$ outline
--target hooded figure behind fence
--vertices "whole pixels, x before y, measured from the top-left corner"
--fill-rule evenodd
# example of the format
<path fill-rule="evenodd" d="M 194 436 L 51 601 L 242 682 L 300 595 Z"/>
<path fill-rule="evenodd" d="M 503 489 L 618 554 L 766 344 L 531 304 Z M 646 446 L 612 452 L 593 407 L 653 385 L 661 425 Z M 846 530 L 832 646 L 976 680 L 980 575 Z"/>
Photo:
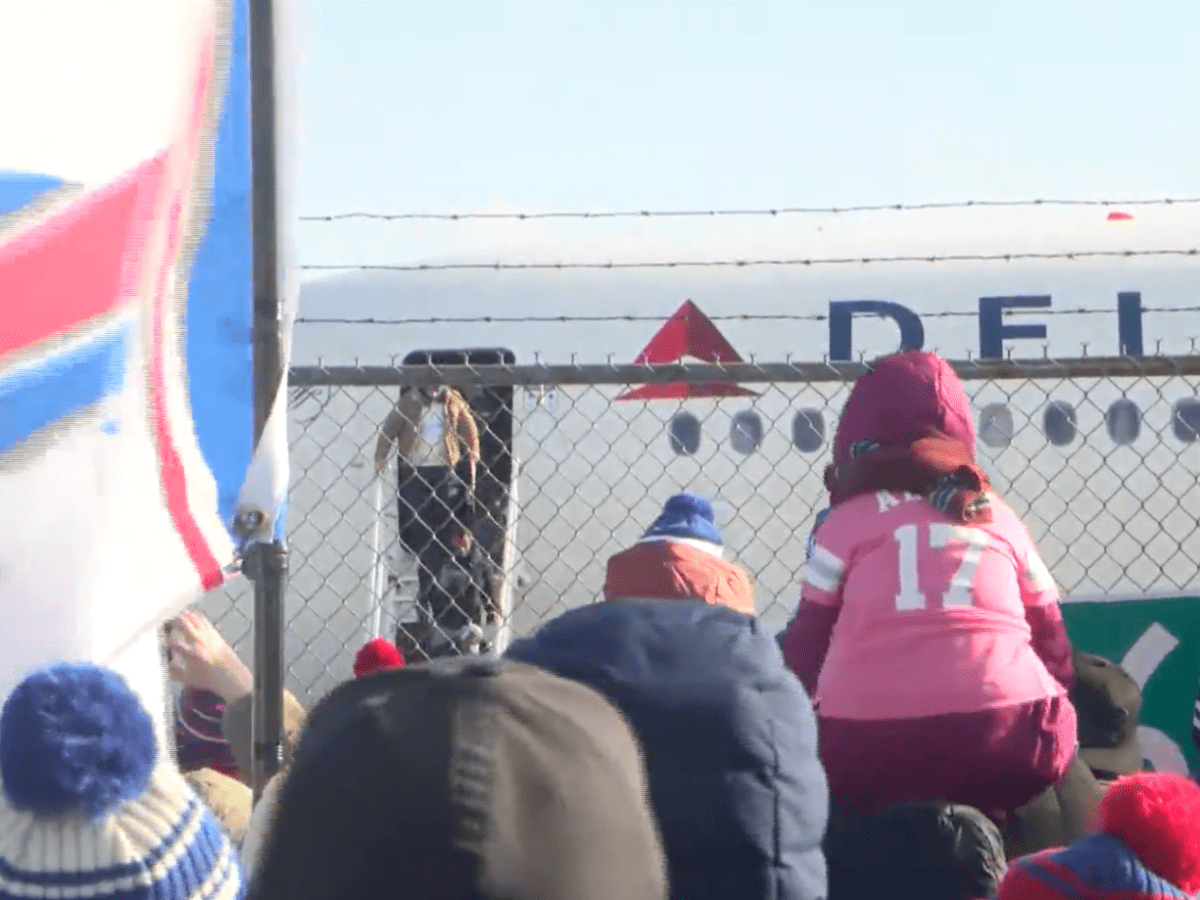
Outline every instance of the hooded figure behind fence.
<path fill-rule="evenodd" d="M 619 600 L 569 611 L 527 639 L 514 643 L 508 655 L 594 687 L 615 703 L 631 722 L 644 750 L 652 798 L 669 865 L 671 896 L 676 900 L 822 900 L 826 895 L 826 875 L 821 843 L 828 816 L 828 797 L 824 774 L 817 758 L 815 722 L 807 695 L 784 664 L 775 641 L 752 618 L 721 606 L 678 600 Z"/>
<path fill-rule="evenodd" d="M 339 686 L 313 710 L 285 781 L 276 784 L 277 802 L 251 887 L 251 896 L 265 900 L 359 900 L 387 897 L 435 900 L 665 900 L 664 859 L 647 800 L 645 774 L 634 735 L 613 706 L 593 690 L 526 665 L 479 657 L 458 657 L 370 674 Z"/>
<path fill-rule="evenodd" d="M 975 459 L 975 435 L 968 398 L 951 366 L 931 353 L 907 352 L 885 358 L 855 383 L 835 434 L 833 462 L 825 474 L 832 509 L 815 532 L 815 545 L 806 566 L 800 607 L 784 639 L 788 663 L 817 700 L 822 755 L 834 800 L 853 810 L 867 811 L 891 804 L 935 799 L 969 805 L 1002 818 L 1063 779 L 1075 760 L 1076 717 L 1066 694 L 1073 679 L 1071 649 L 1058 607 L 1057 589 L 1024 524 L 993 491 Z"/>

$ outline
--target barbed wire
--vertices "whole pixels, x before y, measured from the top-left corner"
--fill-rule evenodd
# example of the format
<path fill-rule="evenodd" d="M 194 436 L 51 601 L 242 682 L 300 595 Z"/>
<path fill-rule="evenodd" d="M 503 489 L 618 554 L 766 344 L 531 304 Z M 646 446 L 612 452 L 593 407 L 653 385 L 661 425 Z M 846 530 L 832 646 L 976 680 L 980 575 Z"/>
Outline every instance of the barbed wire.
<path fill-rule="evenodd" d="M 817 207 L 794 206 L 773 208 L 690 210 L 551 211 L 531 212 L 405 213 L 390 213 L 355 211 L 332 214 L 299 216 L 300 221 L 328 223 L 356 219 L 385 221 L 424 220 L 453 222 L 475 220 L 615 219 L 628 218 L 775 217 L 783 215 L 846 214 L 870 212 L 897 212 L 975 208 L 1065 207 L 1166 206 L 1200 204 L 1200 198 L 1185 197 L 1118 200 L 1058 199 L 1054 198 L 1023 200 L 977 200 L 930 202 L 907 204 L 902 203 Z"/>
<path fill-rule="evenodd" d="M 295 324 L 324 325 L 387 325 L 479 324 L 616 323 L 660 323 L 668 320 L 670 315 L 608 315 L 503 316 L 425 317 L 397 318 L 358 317 L 297 317 Z M 798 314 L 745 314 L 711 315 L 706 317 L 713 321 L 744 321 L 817 322 L 828 320 L 828 313 Z M 1074 315 L 1117 314 L 1113 308 L 1051 308 L 1034 310 L 1024 309 L 1004 310 L 1005 314 L 1032 313 L 1039 315 Z M 962 310 L 920 313 L 921 318 L 978 317 L 978 310 Z M 1200 313 L 1200 306 L 1184 307 L 1142 307 L 1142 313 Z"/>
<path fill-rule="evenodd" d="M 308 264 L 300 266 L 303 271 L 381 271 L 410 272 L 468 270 L 607 270 L 699 268 L 801 267 L 860 265 L 896 263 L 1001 262 L 1033 260 L 1068 260 L 1106 258 L 1160 257 L 1195 257 L 1200 255 L 1200 248 L 1151 250 L 1105 250 L 1042 252 L 1037 251 L 990 254 L 900 255 L 873 257 L 778 258 L 731 260 L 706 260 L 575 262 L 539 263 L 531 262 L 388 264 Z"/>

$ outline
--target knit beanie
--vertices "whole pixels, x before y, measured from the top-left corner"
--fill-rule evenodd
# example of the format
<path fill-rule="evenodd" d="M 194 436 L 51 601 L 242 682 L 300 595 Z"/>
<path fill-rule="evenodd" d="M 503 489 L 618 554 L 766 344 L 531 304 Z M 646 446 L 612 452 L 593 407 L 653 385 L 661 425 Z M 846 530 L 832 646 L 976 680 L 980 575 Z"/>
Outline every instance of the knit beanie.
<path fill-rule="evenodd" d="M 405 659 L 395 645 L 384 638 L 379 637 L 370 641 L 361 648 L 356 655 L 353 668 L 355 678 L 360 678 L 378 671 L 405 667 Z"/>
<path fill-rule="evenodd" d="M 216 820 L 159 747 L 152 720 L 123 678 L 114 672 L 88 664 L 59 664 L 31 674 L 7 697 L 0 720 L 0 900 L 42 898 L 133 900 L 230 900 L 244 896 L 242 875 L 233 849 Z"/>
<path fill-rule="evenodd" d="M 240 847 L 244 839 L 253 806 L 253 796 L 249 786 L 226 775 L 207 768 L 184 773 L 184 779 L 196 793 L 216 819 L 235 848 Z"/>
<path fill-rule="evenodd" d="M 673 538 L 701 542 L 711 546 L 718 555 L 724 543 L 722 534 L 715 524 L 715 516 L 711 503 L 700 496 L 684 491 L 668 499 L 660 515 L 645 533 L 643 540 L 661 540 Z"/>
<path fill-rule="evenodd" d="M 1098 808 L 1097 831 L 1063 850 L 1051 851 L 1022 859 L 1011 866 L 998 892 L 999 900 L 1101 900 L 1107 897 L 1123 900 L 1186 900 L 1200 890 L 1200 786 L 1189 778 L 1172 773 L 1143 772 L 1117 779 L 1107 790 Z"/>

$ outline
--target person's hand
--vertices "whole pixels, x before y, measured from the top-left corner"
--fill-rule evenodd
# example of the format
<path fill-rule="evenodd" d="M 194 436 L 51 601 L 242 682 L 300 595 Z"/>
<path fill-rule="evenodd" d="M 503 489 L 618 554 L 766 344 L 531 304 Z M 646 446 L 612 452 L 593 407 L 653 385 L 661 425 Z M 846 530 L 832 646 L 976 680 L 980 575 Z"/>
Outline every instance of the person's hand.
<path fill-rule="evenodd" d="M 171 677 L 186 687 L 209 691 L 223 698 L 228 703 L 253 691 L 253 675 L 217 630 L 203 615 L 188 609 L 168 624 L 168 649 Z"/>
<path fill-rule="evenodd" d="M 374 466 L 376 474 L 383 474 L 387 467 L 391 446 L 390 442 L 385 443 L 386 439 L 381 438 L 375 452 L 374 459 Z"/>

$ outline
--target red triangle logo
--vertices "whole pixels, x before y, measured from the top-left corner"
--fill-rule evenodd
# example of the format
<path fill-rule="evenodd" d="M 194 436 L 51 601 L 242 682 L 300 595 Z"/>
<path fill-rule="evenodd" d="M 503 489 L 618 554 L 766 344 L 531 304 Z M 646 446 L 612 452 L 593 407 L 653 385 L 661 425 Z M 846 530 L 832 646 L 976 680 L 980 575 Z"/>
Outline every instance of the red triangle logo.
<path fill-rule="evenodd" d="M 636 358 L 634 364 L 668 364 L 678 362 L 688 357 L 707 363 L 733 364 L 743 362 L 741 357 L 708 317 L 689 299 L 670 317 Z M 755 396 L 754 392 L 732 383 L 720 382 L 701 384 L 679 383 L 647 384 L 618 396 L 618 400 L 674 399 Z"/>

